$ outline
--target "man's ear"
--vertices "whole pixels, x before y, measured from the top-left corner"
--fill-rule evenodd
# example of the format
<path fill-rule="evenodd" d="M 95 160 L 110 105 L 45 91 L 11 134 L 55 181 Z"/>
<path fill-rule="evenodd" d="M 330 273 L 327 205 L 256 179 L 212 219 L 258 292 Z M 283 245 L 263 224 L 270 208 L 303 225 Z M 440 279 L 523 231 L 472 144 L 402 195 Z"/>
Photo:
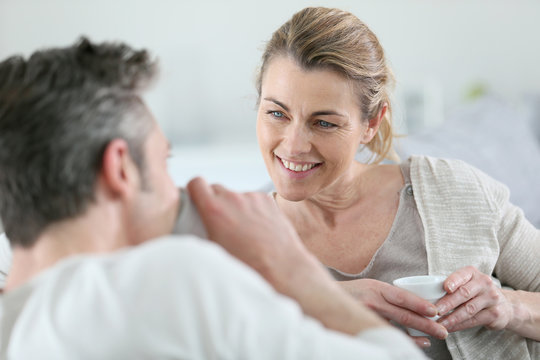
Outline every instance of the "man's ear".
<path fill-rule="evenodd" d="M 366 144 L 370 142 L 376 134 L 388 108 L 388 104 L 385 102 L 377 114 L 377 115 L 368 121 L 368 125 L 363 135 L 361 143 Z"/>
<path fill-rule="evenodd" d="M 114 139 L 107 145 L 103 154 L 101 173 L 102 183 L 109 191 L 112 194 L 124 197 L 130 195 L 134 189 L 138 188 L 140 180 L 136 165 L 132 159 L 130 154 L 128 145 L 126 141 L 122 139 Z"/>

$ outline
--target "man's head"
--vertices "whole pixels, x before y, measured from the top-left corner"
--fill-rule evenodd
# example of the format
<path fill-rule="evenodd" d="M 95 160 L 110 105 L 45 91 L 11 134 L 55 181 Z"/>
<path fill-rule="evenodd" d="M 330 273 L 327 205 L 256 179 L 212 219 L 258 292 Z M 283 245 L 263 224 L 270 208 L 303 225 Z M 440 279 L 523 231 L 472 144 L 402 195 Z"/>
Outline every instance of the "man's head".
<path fill-rule="evenodd" d="M 119 171 L 121 178 L 127 162 L 132 163 L 139 179 L 139 198 L 133 211 L 134 216 L 152 215 L 156 217 L 165 205 L 156 196 L 173 197 L 168 203 L 174 202 L 176 194 L 165 165 L 166 149 L 166 141 L 139 94 L 155 75 L 156 65 L 146 51 L 136 51 L 123 44 L 106 43 L 97 45 L 83 39 L 70 47 L 35 52 L 26 60 L 21 57 L 12 57 L 0 63 L 0 214 L 5 230 L 13 245 L 31 247 L 38 235 L 50 225 L 83 215 L 96 200 L 96 189 L 102 180 L 111 180 L 110 171 Z M 159 236 L 164 231 L 155 229 L 143 235 Z M 118 161 L 109 161 L 117 156 Z M 116 191 L 113 185 L 111 196 Z"/>

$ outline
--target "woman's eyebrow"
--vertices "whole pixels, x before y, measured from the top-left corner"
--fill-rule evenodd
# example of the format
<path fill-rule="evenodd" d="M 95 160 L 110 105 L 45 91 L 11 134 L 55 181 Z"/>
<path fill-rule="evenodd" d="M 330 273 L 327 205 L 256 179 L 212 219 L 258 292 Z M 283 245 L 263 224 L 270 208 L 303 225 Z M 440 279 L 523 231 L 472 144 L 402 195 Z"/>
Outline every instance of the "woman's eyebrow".
<path fill-rule="evenodd" d="M 332 110 L 323 110 L 321 111 L 317 111 L 313 113 L 312 112 L 312 116 L 319 116 L 330 115 L 344 117 L 346 116 L 342 114 Z"/>
<path fill-rule="evenodd" d="M 279 101 L 275 99 L 271 98 L 264 98 L 264 100 L 272 102 L 283 108 L 284 110 L 289 111 L 289 108 L 285 105 Z"/>
<path fill-rule="evenodd" d="M 318 116 L 331 115 L 336 116 L 345 117 L 345 115 L 333 110 L 322 110 L 311 113 L 311 116 Z M 264 98 L 264 100 L 272 102 L 283 108 L 284 110 L 289 111 L 289 109 L 286 105 L 279 101 L 275 99 L 271 98 Z"/>

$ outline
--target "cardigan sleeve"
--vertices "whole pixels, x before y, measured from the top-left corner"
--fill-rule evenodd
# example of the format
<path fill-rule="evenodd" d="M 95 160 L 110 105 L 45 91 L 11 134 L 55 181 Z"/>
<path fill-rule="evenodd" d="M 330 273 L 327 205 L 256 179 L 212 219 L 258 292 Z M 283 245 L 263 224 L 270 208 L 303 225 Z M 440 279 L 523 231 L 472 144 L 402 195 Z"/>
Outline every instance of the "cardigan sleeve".
<path fill-rule="evenodd" d="M 497 232 L 497 236 L 500 246 L 500 254 L 495 267 L 495 274 L 502 284 L 516 289 L 536 292 L 540 291 L 540 230 L 536 229 L 525 217 L 523 211 L 509 202 L 506 201 L 500 204 L 500 217 Z"/>
<path fill-rule="evenodd" d="M 415 197 L 420 215 L 424 224 L 430 273 L 447 274 L 463 266 L 474 265 L 486 274 L 494 274 L 506 286 L 527 291 L 540 291 L 540 230 L 536 229 L 525 217 L 522 210 L 510 203 L 510 192 L 507 187 L 476 168 L 459 160 L 442 159 L 419 156 L 411 158 L 411 176 L 415 190 Z"/>
<path fill-rule="evenodd" d="M 480 187 L 484 193 L 488 207 L 493 217 L 493 231 L 499 244 L 499 255 L 494 270 L 494 274 L 501 282 L 502 286 L 509 286 L 514 289 L 529 291 L 540 291 L 540 230 L 536 229 L 526 218 L 522 210 L 510 202 L 510 191 L 507 187 L 474 167 L 470 167 L 470 171 L 474 174 Z"/>
<path fill-rule="evenodd" d="M 540 245 L 539 230 L 534 228 L 525 218 L 523 212 L 509 201 L 510 193 L 507 187 L 479 170 L 459 160 L 433 158 L 424 156 L 412 156 L 411 161 L 411 174 L 417 206 L 424 225 L 429 271 L 434 274 L 448 274 L 464 266 L 473 265 L 486 274 L 496 275 L 503 285 L 526 291 L 538 291 L 540 276 Z M 454 358 L 465 359 L 540 359 L 540 343 L 527 339 L 508 331 L 494 331 L 481 327 L 451 333 L 446 341 L 449 350 Z"/>

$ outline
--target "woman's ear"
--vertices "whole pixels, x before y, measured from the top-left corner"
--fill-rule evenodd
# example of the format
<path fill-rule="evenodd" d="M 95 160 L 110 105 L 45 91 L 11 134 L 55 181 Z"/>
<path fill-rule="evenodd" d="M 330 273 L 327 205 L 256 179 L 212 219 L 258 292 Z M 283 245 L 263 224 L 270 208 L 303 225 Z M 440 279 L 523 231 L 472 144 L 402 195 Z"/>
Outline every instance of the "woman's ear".
<path fill-rule="evenodd" d="M 362 140 L 362 144 L 366 144 L 370 142 L 376 134 L 379 128 L 379 127 L 383 120 L 385 115 L 388 108 L 388 104 L 384 103 L 380 110 L 378 112 L 376 116 L 371 119 L 369 119 L 367 129 L 366 127 Z"/>
<path fill-rule="evenodd" d="M 122 139 L 114 139 L 107 145 L 103 154 L 101 172 L 100 177 L 102 181 L 102 185 L 107 189 L 109 194 L 122 197 L 129 196 L 134 190 L 138 188 L 140 184 L 139 173 L 136 165 L 132 159 L 130 154 L 128 145 L 126 141 Z"/>

